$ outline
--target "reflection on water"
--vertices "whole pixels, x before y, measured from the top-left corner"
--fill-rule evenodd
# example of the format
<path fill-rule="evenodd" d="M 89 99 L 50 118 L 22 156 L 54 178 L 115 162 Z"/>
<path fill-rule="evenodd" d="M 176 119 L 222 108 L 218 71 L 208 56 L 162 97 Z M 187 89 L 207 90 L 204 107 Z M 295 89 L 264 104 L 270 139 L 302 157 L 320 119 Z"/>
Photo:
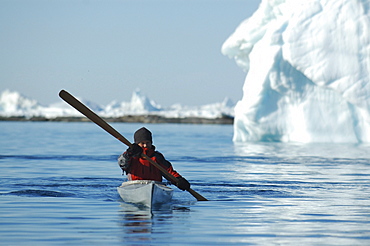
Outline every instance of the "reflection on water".
<path fill-rule="evenodd" d="M 287 156 L 291 157 L 302 156 L 335 157 L 338 158 L 370 158 L 369 144 L 343 144 L 321 143 L 285 143 L 263 142 L 259 142 L 253 143 L 235 143 L 234 146 L 235 154 L 245 156 Z"/>
<path fill-rule="evenodd" d="M 151 241 L 151 236 L 153 223 L 151 209 L 142 207 L 142 208 L 129 204 L 124 203 L 121 205 L 122 209 L 120 212 L 120 224 L 124 232 L 122 233 L 124 241 L 133 240 L 132 238 L 135 238 L 135 241 L 139 241 L 143 242 L 147 241 Z"/>
<path fill-rule="evenodd" d="M 158 240 L 162 235 L 167 237 L 169 233 L 177 233 L 174 228 L 178 227 L 176 220 L 176 218 L 183 217 L 191 211 L 189 207 L 176 204 L 167 204 L 157 205 L 151 208 L 122 202 L 120 205 L 119 217 L 120 215 L 119 223 L 122 229 L 122 240 L 126 242 L 151 242 L 154 240 Z"/>

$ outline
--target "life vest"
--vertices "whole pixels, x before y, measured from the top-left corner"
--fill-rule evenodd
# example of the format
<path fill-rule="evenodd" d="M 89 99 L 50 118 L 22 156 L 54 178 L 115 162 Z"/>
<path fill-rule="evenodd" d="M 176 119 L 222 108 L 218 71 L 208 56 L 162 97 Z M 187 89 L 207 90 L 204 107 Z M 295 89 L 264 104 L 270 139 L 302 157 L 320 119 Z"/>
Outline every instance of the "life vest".
<path fill-rule="evenodd" d="M 152 180 L 162 182 L 162 174 L 159 169 L 152 165 L 148 160 L 138 157 L 132 157 L 128 177 L 129 180 Z M 143 153 L 150 157 L 153 161 L 159 164 L 175 177 L 181 177 L 172 167 L 171 163 L 166 160 L 161 153 L 157 152 L 154 148 L 152 149 L 147 149 L 143 148 Z"/>

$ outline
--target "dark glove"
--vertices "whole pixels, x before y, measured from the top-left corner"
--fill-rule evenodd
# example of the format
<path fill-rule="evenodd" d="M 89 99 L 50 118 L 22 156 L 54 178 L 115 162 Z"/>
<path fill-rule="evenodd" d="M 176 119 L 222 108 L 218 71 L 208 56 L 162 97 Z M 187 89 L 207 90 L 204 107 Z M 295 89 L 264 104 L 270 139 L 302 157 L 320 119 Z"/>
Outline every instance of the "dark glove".
<path fill-rule="evenodd" d="M 126 153 L 130 156 L 136 157 L 141 155 L 143 151 L 143 150 L 138 144 L 134 143 L 133 145 L 132 143 L 132 146 L 128 148 L 126 152 L 128 152 Z"/>
<path fill-rule="evenodd" d="M 182 177 L 178 177 L 177 180 L 178 180 L 177 185 L 178 188 L 184 191 L 187 190 L 191 189 L 190 188 L 190 184 L 186 179 Z"/>
<path fill-rule="evenodd" d="M 131 165 L 130 158 L 127 154 L 127 152 L 126 152 L 122 154 L 121 154 L 118 159 L 118 163 L 120 167 L 123 171 L 123 175 L 125 171 L 128 175 L 129 170 Z"/>

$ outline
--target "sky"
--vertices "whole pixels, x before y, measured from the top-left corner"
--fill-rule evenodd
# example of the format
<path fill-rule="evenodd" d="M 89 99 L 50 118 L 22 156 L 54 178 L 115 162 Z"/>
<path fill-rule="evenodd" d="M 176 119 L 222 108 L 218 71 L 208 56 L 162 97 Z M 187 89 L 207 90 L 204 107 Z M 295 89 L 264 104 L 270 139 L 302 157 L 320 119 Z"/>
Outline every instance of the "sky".
<path fill-rule="evenodd" d="M 0 0 L 0 92 L 9 89 L 20 93 L 45 105 L 61 101 L 57 95 L 62 88 L 77 96 L 104 105 L 114 101 L 130 101 L 133 91 L 137 89 L 161 106 L 169 106 L 179 103 L 183 105 L 195 106 L 223 101 L 227 97 L 236 102 L 242 98 L 242 89 L 246 74 L 234 61 L 221 53 L 222 44 L 235 30 L 241 22 L 251 16 L 259 6 L 260 0 Z"/>

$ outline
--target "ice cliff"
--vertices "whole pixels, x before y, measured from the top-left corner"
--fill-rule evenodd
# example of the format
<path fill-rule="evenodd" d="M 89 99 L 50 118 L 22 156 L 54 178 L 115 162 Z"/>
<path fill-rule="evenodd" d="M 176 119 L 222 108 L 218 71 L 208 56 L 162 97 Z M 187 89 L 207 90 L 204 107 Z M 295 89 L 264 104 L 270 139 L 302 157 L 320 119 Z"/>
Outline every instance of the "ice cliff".
<path fill-rule="evenodd" d="M 243 97 L 235 106 L 234 141 L 329 142 L 370 142 L 370 13 L 370 0 L 262 0 L 258 9 L 249 19 L 245 20 L 223 44 L 222 53 L 235 59 L 236 63 L 247 72 L 243 92 Z"/>

